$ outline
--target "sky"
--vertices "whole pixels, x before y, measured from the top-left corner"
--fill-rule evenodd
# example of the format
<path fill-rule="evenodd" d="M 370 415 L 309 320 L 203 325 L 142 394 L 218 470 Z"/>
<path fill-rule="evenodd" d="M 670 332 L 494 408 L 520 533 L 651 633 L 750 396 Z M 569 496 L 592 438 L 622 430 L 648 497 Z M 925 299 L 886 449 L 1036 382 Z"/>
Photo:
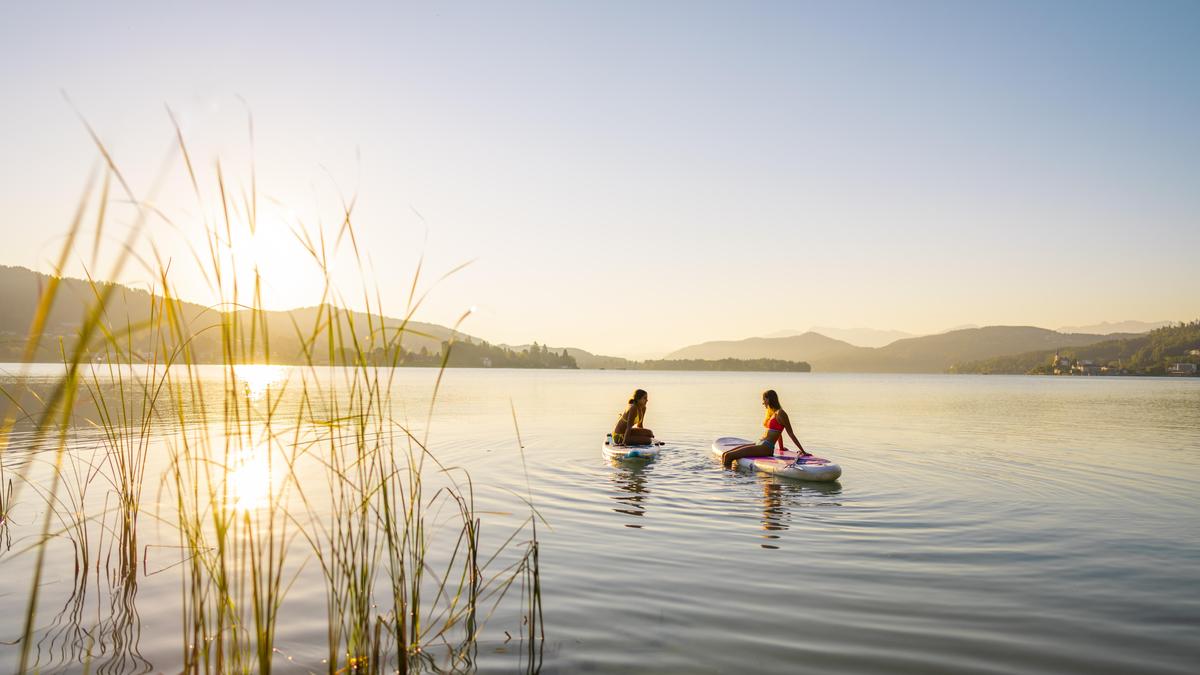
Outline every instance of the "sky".
<path fill-rule="evenodd" d="M 51 1 L 0 5 L 0 263 L 49 270 L 100 156 L 83 119 L 103 142 L 138 204 L 155 207 L 134 244 L 142 259 L 168 259 L 179 293 L 203 302 L 215 294 L 192 258 L 206 226 L 221 216 L 216 166 L 235 195 L 255 193 L 256 230 L 237 239 L 237 265 L 257 264 L 264 277 L 264 302 L 275 309 L 318 303 L 324 279 L 294 236 L 299 227 L 335 238 L 344 203 L 352 203 L 358 257 L 343 238 L 331 266 L 332 280 L 352 306 L 370 286 L 390 313 L 404 313 L 419 264 L 420 319 L 449 325 L 470 310 L 462 329 L 496 343 L 573 346 L 604 354 L 651 356 L 703 340 L 742 338 L 815 325 L 893 329 L 921 335 L 965 324 L 1076 325 L 1125 320 L 1188 320 L 1200 317 L 1200 2 L 677 2 L 81 3 Z M 152 264 L 106 267 L 137 220 L 138 210 L 114 183 L 100 257 L 74 256 L 67 270 L 145 285 Z M 196 197 L 166 107 L 177 117 L 198 177 Z"/>

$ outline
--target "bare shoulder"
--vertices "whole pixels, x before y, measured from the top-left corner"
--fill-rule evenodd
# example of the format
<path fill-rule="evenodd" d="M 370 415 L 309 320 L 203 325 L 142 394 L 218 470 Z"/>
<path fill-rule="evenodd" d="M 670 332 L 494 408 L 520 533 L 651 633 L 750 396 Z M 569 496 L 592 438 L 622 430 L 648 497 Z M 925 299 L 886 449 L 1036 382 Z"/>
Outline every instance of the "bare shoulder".
<path fill-rule="evenodd" d="M 785 410 L 781 409 L 776 412 L 776 416 L 778 420 L 785 423 L 789 420 L 788 415 Z"/>

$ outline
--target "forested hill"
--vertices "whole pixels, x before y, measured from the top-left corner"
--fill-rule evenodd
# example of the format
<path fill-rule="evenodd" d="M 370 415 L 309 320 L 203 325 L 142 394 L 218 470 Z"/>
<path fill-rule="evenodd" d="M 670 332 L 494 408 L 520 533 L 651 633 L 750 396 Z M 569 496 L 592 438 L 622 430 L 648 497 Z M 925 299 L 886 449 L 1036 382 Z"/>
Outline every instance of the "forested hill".
<path fill-rule="evenodd" d="M 654 359 L 639 361 L 625 358 L 599 355 L 577 348 L 550 348 L 551 353 L 560 352 L 572 358 L 583 369 L 642 370 L 691 371 L 791 372 L 811 372 L 811 365 L 806 362 L 777 359 Z M 529 346 L 509 347 L 518 350 L 527 350 Z"/>
<path fill-rule="evenodd" d="M 405 353 L 399 365 L 436 367 L 442 365 L 443 361 L 447 367 L 492 368 L 534 368 L 575 369 L 579 367 L 575 359 L 565 350 L 552 350 L 535 342 L 529 346 L 517 349 L 482 342 L 457 342 L 452 346 L 445 342 L 438 353 L 430 353 L 425 350 L 417 353 Z M 390 365 L 385 362 L 377 362 L 378 365 Z"/>
<path fill-rule="evenodd" d="M 444 347 L 452 338 L 455 343 L 448 366 L 469 366 L 567 368 L 577 367 L 572 357 L 540 348 L 533 354 L 491 346 L 481 340 L 440 325 L 322 307 L 311 307 L 285 311 L 263 311 L 253 318 L 248 310 L 223 311 L 188 302 L 178 302 L 176 307 L 191 339 L 192 358 L 199 363 L 222 363 L 221 323 L 226 322 L 247 333 L 252 321 L 266 327 L 270 342 L 270 361 L 276 363 L 340 363 L 360 360 L 401 365 L 439 365 Z M 163 299 L 146 291 L 118 285 L 62 277 L 46 323 L 36 361 L 61 361 L 60 342 L 69 350 L 73 348 L 86 315 L 104 288 L 113 289 L 103 322 L 116 332 L 134 326 L 134 337 L 121 345 L 136 355 L 153 351 L 152 332 L 136 327 L 154 323 L 162 310 Z M 23 268 L 0 266 L 0 361 L 20 361 L 40 297 L 51 281 L 49 276 Z M 385 353 L 381 336 L 393 337 L 403 328 L 399 352 Z M 104 344 L 91 344 L 87 358 L 108 358 Z M 244 355 L 247 360 L 264 361 L 263 353 Z M 330 348 L 329 344 L 340 344 L 342 348 Z"/>
<path fill-rule="evenodd" d="M 558 354 L 563 351 L 574 360 L 580 369 L 634 369 L 638 368 L 638 362 L 626 358 L 594 354 L 582 349 L 571 347 L 545 347 Z M 505 345 L 500 346 L 519 352 L 525 351 L 537 346 L 535 342 L 535 345 L 521 345 L 517 346 Z"/>
<path fill-rule="evenodd" d="M 1158 372 L 1166 361 L 1179 356 L 1195 324 L 1176 325 L 1145 335 L 1107 336 L 1059 332 L 1028 326 L 992 326 L 899 340 L 880 348 L 859 347 L 815 333 L 781 337 L 705 343 L 678 350 L 662 360 L 638 361 L 592 354 L 580 349 L 534 346 L 513 348 L 491 344 L 440 325 L 342 310 L 326 306 L 254 313 L 243 309 L 225 311 L 185 301 L 173 305 L 182 319 L 193 362 L 223 363 L 222 329 L 249 333 L 252 323 L 260 333 L 264 326 L 270 342 L 270 359 L 263 355 L 261 338 L 256 344 L 256 352 L 237 354 L 235 360 L 281 363 L 348 363 L 362 360 L 399 365 L 439 365 L 447 343 L 454 342 L 447 365 L 470 367 L 592 368 L 660 370 L 733 370 L 805 372 L 811 368 L 823 372 L 960 372 L 1029 372 L 1044 364 L 1055 350 L 1063 350 L 1071 357 L 1132 364 L 1148 372 Z M 88 309 L 103 289 L 112 289 L 104 323 L 116 333 L 132 328 L 133 338 L 123 338 L 122 348 L 136 355 L 152 353 L 154 344 L 150 331 L 137 327 L 155 323 L 162 310 L 163 299 L 146 291 L 118 285 L 63 278 L 46 322 L 35 361 L 59 361 L 62 349 L 73 350 Z M 0 266 L 0 361 L 20 361 L 39 300 L 51 277 L 24 268 Z M 103 343 L 92 343 L 84 355 L 88 360 L 110 358 Z M 403 328 L 400 351 L 384 349 L 382 335 L 393 337 Z"/>
<path fill-rule="evenodd" d="M 1084 360 L 1094 361 L 1097 365 L 1125 371 L 1132 374 L 1163 375 L 1171 363 L 1200 363 L 1200 357 L 1188 353 L 1193 350 L 1200 350 L 1200 320 L 1155 329 L 1144 335 L 1122 337 L 1084 346 L 1037 350 L 1014 355 L 966 362 L 955 365 L 952 370 L 959 373 L 1030 374 L 1047 374 L 1053 371 L 1051 360 L 1056 353 L 1072 362 Z"/>

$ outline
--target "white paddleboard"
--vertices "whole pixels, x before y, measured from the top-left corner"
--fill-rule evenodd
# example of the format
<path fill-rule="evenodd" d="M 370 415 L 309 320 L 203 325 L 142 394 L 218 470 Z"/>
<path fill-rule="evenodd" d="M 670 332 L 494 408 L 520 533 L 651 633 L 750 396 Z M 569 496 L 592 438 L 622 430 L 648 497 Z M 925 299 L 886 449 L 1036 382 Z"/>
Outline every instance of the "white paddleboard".
<path fill-rule="evenodd" d="M 659 441 L 652 445 L 638 445 L 632 446 L 611 444 L 606 440 L 602 446 L 602 455 L 606 458 L 612 460 L 650 460 L 656 457 L 665 444 Z"/>
<path fill-rule="evenodd" d="M 768 457 L 758 457 L 742 458 L 738 460 L 738 467 L 801 480 L 826 482 L 837 480 L 842 472 L 840 466 L 827 459 L 816 457 L 811 455 L 799 457 L 792 451 L 780 453 Z M 712 453 L 719 459 L 724 452 L 738 446 L 755 442 L 750 440 L 734 437 L 721 437 L 712 443 Z"/>

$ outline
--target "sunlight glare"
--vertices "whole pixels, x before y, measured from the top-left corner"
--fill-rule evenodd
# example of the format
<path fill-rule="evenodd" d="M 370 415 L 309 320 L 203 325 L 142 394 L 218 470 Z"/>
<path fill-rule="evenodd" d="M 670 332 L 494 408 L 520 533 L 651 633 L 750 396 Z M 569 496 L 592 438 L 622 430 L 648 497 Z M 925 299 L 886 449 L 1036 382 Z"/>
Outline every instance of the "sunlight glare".
<path fill-rule="evenodd" d="M 272 475 L 266 456 L 267 448 L 255 448 L 245 452 L 241 458 L 235 462 L 227 474 L 228 499 L 232 508 L 238 511 L 247 511 L 257 509 L 267 505 L 271 495 L 272 485 Z"/>
<path fill-rule="evenodd" d="M 259 364 L 239 364 L 234 366 L 234 374 L 242 384 L 248 398 L 253 401 L 262 399 L 270 387 L 280 384 L 285 381 L 290 369 L 286 366 Z"/>

